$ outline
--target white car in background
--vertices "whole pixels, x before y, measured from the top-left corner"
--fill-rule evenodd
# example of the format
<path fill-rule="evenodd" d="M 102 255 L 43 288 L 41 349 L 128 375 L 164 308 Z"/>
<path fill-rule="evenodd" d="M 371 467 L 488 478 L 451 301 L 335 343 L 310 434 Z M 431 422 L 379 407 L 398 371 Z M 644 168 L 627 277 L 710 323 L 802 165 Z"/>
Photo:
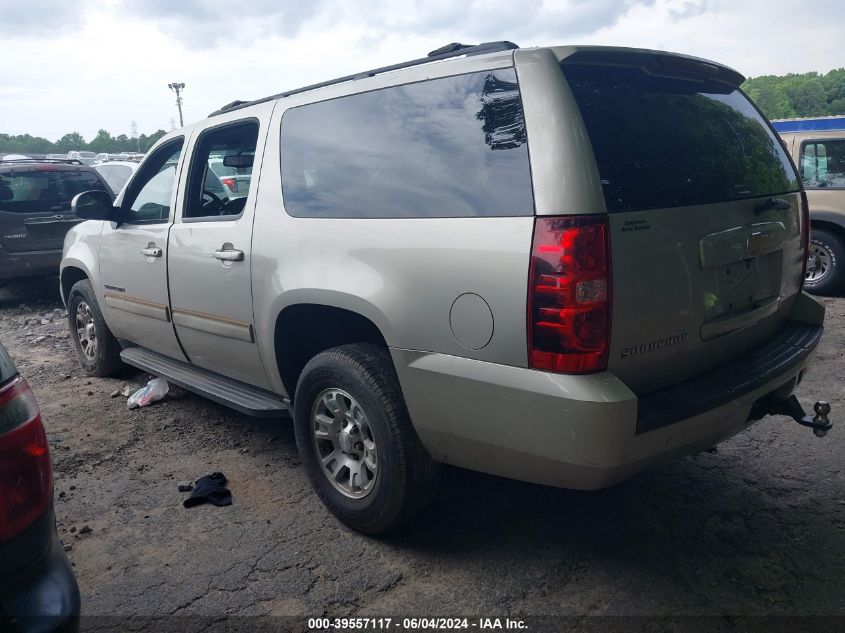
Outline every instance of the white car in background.
<path fill-rule="evenodd" d="M 138 169 L 139 162 L 110 160 L 104 162 L 96 163 L 92 166 L 106 181 L 109 186 L 116 194 L 120 192 L 133 173 Z"/>
<path fill-rule="evenodd" d="M 67 159 L 72 160 L 77 160 L 86 165 L 90 165 L 94 163 L 97 155 L 93 152 L 89 151 L 69 151 L 66 156 Z"/>

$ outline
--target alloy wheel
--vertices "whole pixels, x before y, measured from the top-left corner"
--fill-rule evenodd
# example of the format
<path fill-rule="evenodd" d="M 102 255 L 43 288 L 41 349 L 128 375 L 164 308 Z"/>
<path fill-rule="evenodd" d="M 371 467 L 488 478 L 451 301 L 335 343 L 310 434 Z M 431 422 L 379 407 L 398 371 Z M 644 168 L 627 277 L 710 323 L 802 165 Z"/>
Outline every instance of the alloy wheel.
<path fill-rule="evenodd" d="M 367 496 L 373 489 L 378 476 L 378 454 L 375 440 L 365 411 L 353 397 L 342 389 L 332 388 L 322 391 L 315 400 L 311 414 L 311 430 L 314 449 L 322 471 L 334 488 L 347 497 L 357 499 Z"/>
<path fill-rule="evenodd" d="M 82 352 L 87 359 L 92 361 L 96 360 L 97 352 L 97 342 L 94 318 L 89 305 L 84 301 L 80 301 L 76 308 L 75 321 L 77 337 Z"/>

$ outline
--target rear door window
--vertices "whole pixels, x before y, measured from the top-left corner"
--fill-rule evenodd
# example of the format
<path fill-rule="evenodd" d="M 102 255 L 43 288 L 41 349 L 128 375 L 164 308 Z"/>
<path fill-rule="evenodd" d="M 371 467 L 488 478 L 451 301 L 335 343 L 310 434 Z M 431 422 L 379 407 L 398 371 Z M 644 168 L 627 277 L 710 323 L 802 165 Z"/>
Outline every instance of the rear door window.
<path fill-rule="evenodd" d="M 845 188 L 845 140 L 818 140 L 804 142 L 801 149 L 800 160 L 800 168 L 802 180 L 805 187 L 810 188 Z"/>
<path fill-rule="evenodd" d="M 74 196 L 85 191 L 94 190 L 109 191 L 107 186 L 95 173 L 88 171 L 53 171 L 48 169 L 36 170 L 27 171 L 14 171 L 0 174 L 0 211 L 22 213 L 70 211 L 70 204 Z"/>
<path fill-rule="evenodd" d="M 713 81 L 692 81 L 649 75 L 638 68 L 569 64 L 563 63 L 562 68 L 575 97 L 593 147 L 608 211 L 624 211 L 695 205 L 792 192 L 799 189 L 798 177 L 781 145 L 761 115 L 739 89 Z"/>
<path fill-rule="evenodd" d="M 533 215 L 533 204 L 524 118 L 514 69 L 504 69 L 443 78 L 397 86 L 292 108 L 283 115 L 281 133 L 282 178 L 285 208 L 292 216 L 366 218 L 500 216 Z"/>

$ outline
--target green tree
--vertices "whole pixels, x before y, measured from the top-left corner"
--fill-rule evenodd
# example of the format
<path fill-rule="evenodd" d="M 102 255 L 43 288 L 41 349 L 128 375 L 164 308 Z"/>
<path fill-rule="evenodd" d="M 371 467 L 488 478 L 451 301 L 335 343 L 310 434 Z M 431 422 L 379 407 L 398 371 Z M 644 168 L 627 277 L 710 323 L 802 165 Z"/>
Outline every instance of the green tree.
<path fill-rule="evenodd" d="M 91 140 L 87 145 L 88 150 L 99 153 L 102 152 L 116 152 L 116 144 L 110 133 L 104 129 L 100 129 L 94 139 Z"/>
<path fill-rule="evenodd" d="M 77 132 L 74 132 L 63 135 L 55 144 L 55 151 L 60 153 L 75 150 L 80 150 L 85 149 L 85 141 L 81 134 Z"/>
<path fill-rule="evenodd" d="M 746 80 L 742 87 L 749 96 L 770 119 L 780 118 L 845 115 L 845 68 L 839 68 L 824 74 L 813 72 L 780 76 L 762 76 Z"/>
<path fill-rule="evenodd" d="M 65 153 L 74 150 L 83 150 L 110 153 L 146 151 L 157 141 L 166 134 L 165 130 L 160 129 L 149 135 L 142 134 L 136 139 L 123 134 L 114 137 L 106 130 L 100 129 L 97 134 L 90 142 L 86 143 L 82 135 L 77 132 L 67 133 L 54 143 L 44 137 L 34 137 L 28 134 L 16 135 L 0 133 L 0 155 L 9 153 L 32 154 Z"/>

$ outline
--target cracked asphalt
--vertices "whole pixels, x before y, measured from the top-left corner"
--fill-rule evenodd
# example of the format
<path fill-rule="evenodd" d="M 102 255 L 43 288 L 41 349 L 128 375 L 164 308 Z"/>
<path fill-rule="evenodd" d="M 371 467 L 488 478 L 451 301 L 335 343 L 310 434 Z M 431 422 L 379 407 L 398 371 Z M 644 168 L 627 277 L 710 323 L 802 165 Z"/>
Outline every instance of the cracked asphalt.
<path fill-rule="evenodd" d="M 645 615 L 845 615 L 845 461 L 843 323 L 845 299 L 827 299 L 827 329 L 813 366 L 797 393 L 806 407 L 819 398 L 831 400 L 835 428 L 825 440 L 784 418 L 768 418 L 720 446 L 718 452 L 690 456 L 600 493 L 583 493 L 541 487 L 450 468 L 445 470 L 435 506 L 405 529 L 379 541 L 351 532 L 329 515 L 312 492 L 300 467 L 289 420 L 254 420 L 192 395 L 133 411 L 111 394 L 128 383 L 142 384 L 147 378 L 139 373 L 120 379 L 85 378 L 75 362 L 64 319 L 41 325 L 43 315 L 61 307 L 54 280 L 14 285 L 0 291 L 0 337 L 39 398 L 52 451 L 58 528 L 79 580 L 85 616 L 364 615 Z M 185 509 L 176 482 L 217 470 L 227 474 L 234 505 Z"/>

